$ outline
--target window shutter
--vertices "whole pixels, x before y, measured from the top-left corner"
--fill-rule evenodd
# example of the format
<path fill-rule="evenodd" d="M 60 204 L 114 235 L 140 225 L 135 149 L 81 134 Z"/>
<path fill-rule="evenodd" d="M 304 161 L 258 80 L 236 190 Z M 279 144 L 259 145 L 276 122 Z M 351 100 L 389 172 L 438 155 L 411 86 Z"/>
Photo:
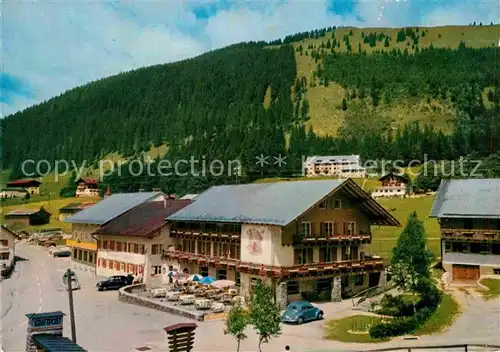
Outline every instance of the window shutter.
<path fill-rule="evenodd" d="M 310 225 L 309 234 L 307 234 L 313 236 L 315 233 L 316 232 L 315 229 L 316 224 L 313 222 L 311 222 Z"/>
<path fill-rule="evenodd" d="M 325 226 L 325 223 L 324 222 L 320 222 L 320 236 L 326 235 L 327 233 Z"/>

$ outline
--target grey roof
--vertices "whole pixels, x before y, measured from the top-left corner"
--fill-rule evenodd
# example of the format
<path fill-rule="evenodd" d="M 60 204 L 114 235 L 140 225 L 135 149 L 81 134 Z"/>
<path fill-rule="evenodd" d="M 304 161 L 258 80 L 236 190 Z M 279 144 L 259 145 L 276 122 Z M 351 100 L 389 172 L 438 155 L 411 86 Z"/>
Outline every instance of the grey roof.
<path fill-rule="evenodd" d="M 307 158 L 305 162 L 306 164 L 310 163 L 321 164 L 328 164 L 332 162 L 348 161 L 351 162 L 359 163 L 360 161 L 360 156 L 358 155 L 337 155 L 335 156 L 312 156 Z"/>
<path fill-rule="evenodd" d="M 114 194 L 85 209 L 66 219 L 65 222 L 72 223 L 85 223 L 102 225 L 142 203 L 153 200 L 153 199 L 164 194 L 160 192 L 141 192 L 137 193 L 122 193 Z"/>
<path fill-rule="evenodd" d="M 339 180 L 316 180 L 314 181 L 301 181 L 218 186 L 213 187 L 202 193 L 189 205 L 168 217 L 167 220 L 177 220 L 212 221 L 238 223 L 252 223 L 284 226 L 291 222 L 342 184 Z"/>
<path fill-rule="evenodd" d="M 485 218 L 500 218 L 500 179 L 455 179 L 453 180 L 442 180 L 434 201 L 430 216 L 439 218 L 446 217 Z"/>

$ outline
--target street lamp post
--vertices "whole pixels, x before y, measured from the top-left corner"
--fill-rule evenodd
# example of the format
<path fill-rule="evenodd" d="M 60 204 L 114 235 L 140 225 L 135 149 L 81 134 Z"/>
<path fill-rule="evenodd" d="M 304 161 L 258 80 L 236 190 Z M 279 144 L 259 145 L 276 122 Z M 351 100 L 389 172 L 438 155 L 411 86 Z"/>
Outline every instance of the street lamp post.
<path fill-rule="evenodd" d="M 71 332 L 72 336 L 72 340 L 75 344 L 76 342 L 76 332 L 74 314 L 73 296 L 72 293 L 72 276 L 73 272 L 68 268 L 66 274 L 67 272 L 67 285 L 69 302 L 70 316 Z"/>

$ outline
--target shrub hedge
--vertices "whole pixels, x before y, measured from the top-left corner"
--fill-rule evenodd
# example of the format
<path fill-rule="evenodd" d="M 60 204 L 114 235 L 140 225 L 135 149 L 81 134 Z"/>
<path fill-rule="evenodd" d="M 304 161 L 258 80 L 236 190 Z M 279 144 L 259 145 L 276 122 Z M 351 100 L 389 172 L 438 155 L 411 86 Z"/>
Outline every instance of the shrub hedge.
<path fill-rule="evenodd" d="M 393 297 L 389 295 L 384 296 L 382 303 L 383 308 L 378 313 L 385 314 L 397 317 L 396 318 L 373 325 L 370 329 L 370 337 L 375 338 L 388 338 L 413 333 L 427 321 L 437 308 L 441 300 L 441 293 L 434 284 L 430 280 L 421 283 L 418 288 L 420 299 L 416 306 L 417 310 L 415 315 L 412 304 L 405 303 L 402 297 Z M 410 309 L 411 314 L 407 314 Z"/>

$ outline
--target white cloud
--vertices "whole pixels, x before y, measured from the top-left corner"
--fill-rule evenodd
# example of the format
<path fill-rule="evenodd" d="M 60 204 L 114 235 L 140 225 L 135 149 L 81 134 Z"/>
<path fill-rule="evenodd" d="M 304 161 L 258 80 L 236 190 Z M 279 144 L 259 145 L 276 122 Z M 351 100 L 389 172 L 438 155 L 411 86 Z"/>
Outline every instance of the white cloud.
<path fill-rule="evenodd" d="M 284 2 L 280 0 L 261 2 L 237 2 L 205 21 L 197 20 L 191 9 L 195 6 L 211 4 L 214 0 L 198 1 L 200 2 L 178 1 L 153 2 L 145 1 L 122 3 L 34 2 L 3 2 L 3 67 L 5 72 L 29 81 L 34 90 L 35 100 L 19 97 L 10 105 L 3 104 L 4 114 L 9 114 L 32 104 L 49 98 L 71 88 L 96 79 L 143 66 L 175 61 L 196 55 L 205 51 L 242 41 L 259 40 L 271 40 L 302 31 L 337 25 L 377 26 L 428 25 L 466 23 L 473 21 L 497 21 L 497 11 L 492 11 L 493 3 L 465 3 L 455 6 L 446 2 L 438 6 L 434 2 L 427 15 L 422 15 L 426 5 L 409 0 L 396 2 L 389 0 L 362 0 L 357 4 L 355 13 L 348 17 L 328 13 L 328 0 Z M 416 5 L 421 11 L 415 14 Z M 358 21 L 357 16 L 363 18 L 364 22 Z"/>
<path fill-rule="evenodd" d="M 207 45 L 177 30 L 175 26 L 155 25 L 141 25 L 109 6 L 102 4 L 56 3 L 4 3 L 4 71 L 12 75 L 28 80 L 34 89 L 33 93 L 39 102 L 78 85 L 123 71 L 154 64 L 175 61 L 200 54 L 208 49 Z M 14 100 L 14 104 L 2 106 L 5 115 L 26 107 L 34 101 L 19 98 Z"/>

